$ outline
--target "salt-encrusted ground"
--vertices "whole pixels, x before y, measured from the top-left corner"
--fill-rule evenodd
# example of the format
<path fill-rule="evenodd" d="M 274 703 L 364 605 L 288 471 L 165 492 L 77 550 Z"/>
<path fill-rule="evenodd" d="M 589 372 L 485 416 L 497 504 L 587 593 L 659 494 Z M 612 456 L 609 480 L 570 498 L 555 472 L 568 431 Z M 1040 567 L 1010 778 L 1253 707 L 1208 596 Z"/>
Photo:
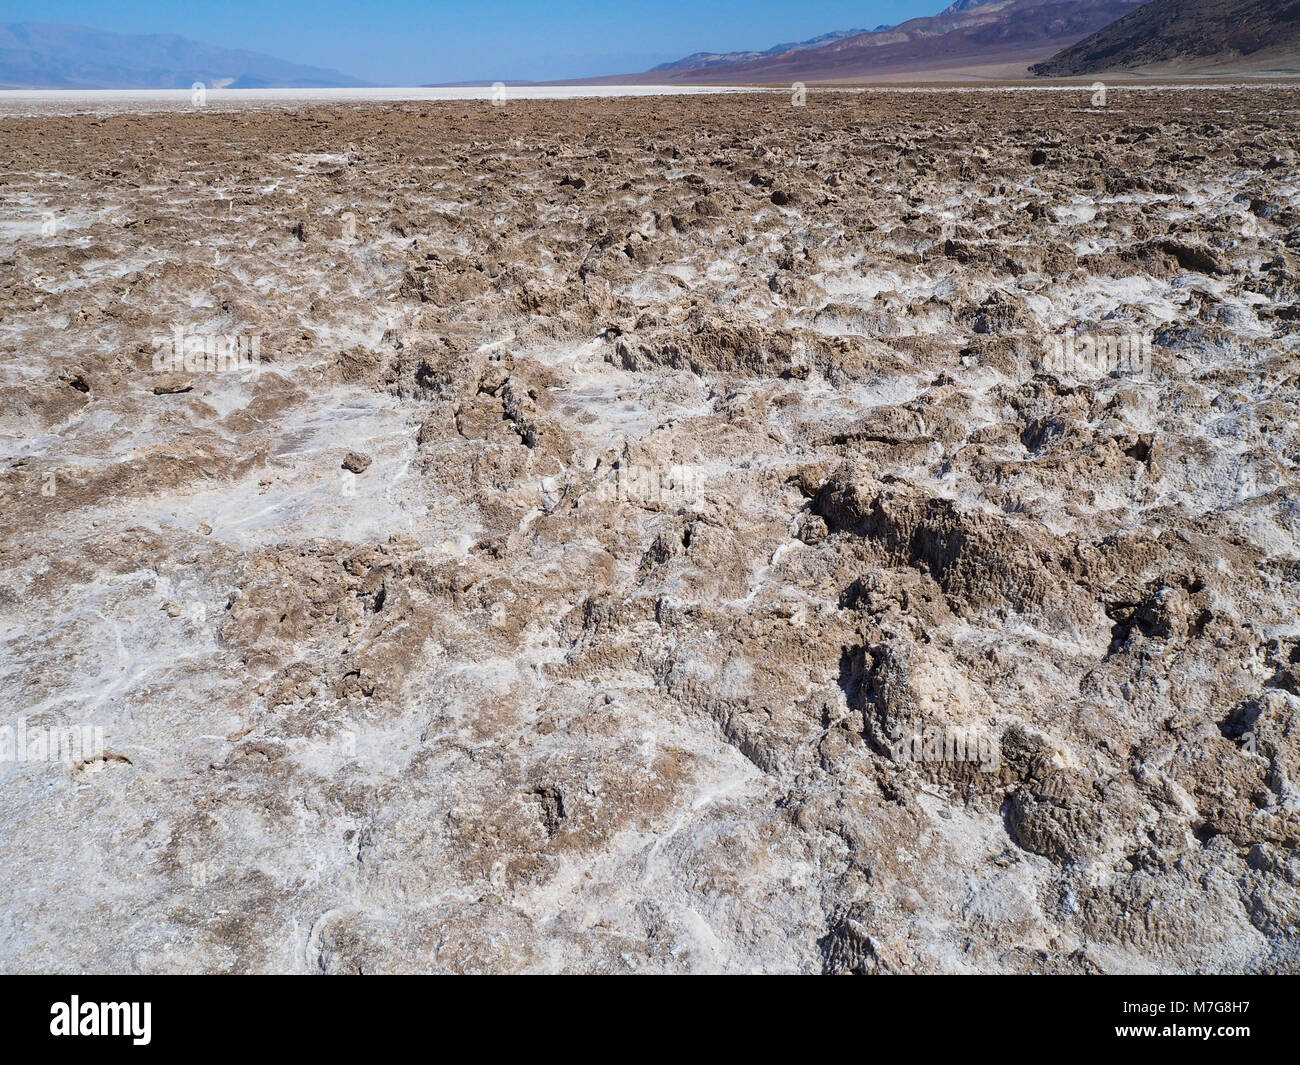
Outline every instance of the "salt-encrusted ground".
<path fill-rule="evenodd" d="M 0 366 L 3 532 L 0 789 L 0 969 L 23 971 L 1297 971 L 1300 916 L 1300 549 L 1296 492 L 1300 92 L 1265 89 L 1138 92 L 900 93 L 710 96 L 618 100 L 394 103 L 314 108 L 5 119 L 0 191 Z M 70 760 L 17 760 L 15 739 L 99 727 L 105 743 Z M 1059 357 L 1066 340 L 1141 340 L 1150 357 L 1112 370 Z M 255 368 L 197 369 L 208 350 L 259 351 Z"/>

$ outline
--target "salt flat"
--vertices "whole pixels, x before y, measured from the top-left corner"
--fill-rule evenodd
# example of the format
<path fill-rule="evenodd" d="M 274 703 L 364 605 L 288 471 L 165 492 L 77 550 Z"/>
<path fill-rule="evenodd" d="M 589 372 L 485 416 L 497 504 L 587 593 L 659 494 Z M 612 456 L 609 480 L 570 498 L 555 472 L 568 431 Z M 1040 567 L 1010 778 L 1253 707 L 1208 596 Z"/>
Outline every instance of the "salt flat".
<path fill-rule="evenodd" d="M 1204 86 L 1195 91 L 986 90 L 764 93 L 511 89 L 500 107 L 479 96 L 264 95 L 0 96 L 7 155 L 0 192 L 0 682 L 11 728 L 101 727 L 107 748 L 68 760 L 0 758 L 0 827 L 9 861 L 0 889 L 0 966 L 9 971 L 757 971 L 900 972 L 1297 971 L 1300 816 L 1300 512 L 1297 508 L 1300 210 L 1294 89 Z M 254 338 L 260 355 L 252 370 L 194 358 Z M 1078 356 L 1129 337 L 1148 356 L 1132 364 Z M 158 368 L 180 330 L 182 365 Z"/>

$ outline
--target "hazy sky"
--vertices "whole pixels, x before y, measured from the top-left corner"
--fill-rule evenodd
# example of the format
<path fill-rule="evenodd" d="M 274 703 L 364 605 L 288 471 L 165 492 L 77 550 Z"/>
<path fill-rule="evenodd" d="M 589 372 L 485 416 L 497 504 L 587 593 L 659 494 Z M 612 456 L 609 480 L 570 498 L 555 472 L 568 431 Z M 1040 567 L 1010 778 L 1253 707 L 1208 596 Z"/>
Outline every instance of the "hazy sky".
<path fill-rule="evenodd" d="M 125 33 L 173 33 L 210 44 L 263 52 L 295 62 L 337 69 L 372 82 L 404 85 L 452 81 L 539 80 L 632 72 L 697 51 L 759 49 L 836 30 L 898 23 L 914 16 L 938 13 L 950 0 L 868 0 L 856 3 L 839 0 L 604 0 L 485 0 L 475 3 L 404 0 L 223 0 L 5 0 L 0 18 L 6 21 L 65 22 Z"/>

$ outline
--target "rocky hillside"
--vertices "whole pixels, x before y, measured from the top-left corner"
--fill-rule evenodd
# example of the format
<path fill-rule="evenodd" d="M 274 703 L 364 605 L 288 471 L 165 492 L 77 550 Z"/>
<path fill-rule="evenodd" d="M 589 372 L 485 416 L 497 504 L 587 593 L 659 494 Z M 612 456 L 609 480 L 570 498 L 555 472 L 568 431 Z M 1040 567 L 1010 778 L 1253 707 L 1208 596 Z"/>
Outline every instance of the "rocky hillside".
<path fill-rule="evenodd" d="M 1220 65 L 1239 67 L 1300 68 L 1300 0 L 1154 0 L 1031 69 L 1035 74 L 1066 76 L 1145 67 L 1159 64 L 1189 68 Z"/>

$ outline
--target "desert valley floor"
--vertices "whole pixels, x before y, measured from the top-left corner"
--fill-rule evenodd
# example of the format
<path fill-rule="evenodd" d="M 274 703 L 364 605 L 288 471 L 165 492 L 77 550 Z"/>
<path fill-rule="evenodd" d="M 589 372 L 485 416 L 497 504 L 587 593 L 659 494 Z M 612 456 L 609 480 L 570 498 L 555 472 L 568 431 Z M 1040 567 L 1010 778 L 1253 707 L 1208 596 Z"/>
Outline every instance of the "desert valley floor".
<path fill-rule="evenodd" d="M 0 117 L 0 524 L 0 667 L 9 755 L 0 761 L 0 969 L 24 972 L 989 972 L 1300 971 L 1300 509 L 1296 417 L 1300 386 L 1300 90 L 1220 87 L 1168 91 L 872 92 L 400 103 Z M 1060 357 L 1063 337 L 1142 338 L 1140 366 Z M 104 741 L 67 758 L 13 745 L 86 727 Z"/>

